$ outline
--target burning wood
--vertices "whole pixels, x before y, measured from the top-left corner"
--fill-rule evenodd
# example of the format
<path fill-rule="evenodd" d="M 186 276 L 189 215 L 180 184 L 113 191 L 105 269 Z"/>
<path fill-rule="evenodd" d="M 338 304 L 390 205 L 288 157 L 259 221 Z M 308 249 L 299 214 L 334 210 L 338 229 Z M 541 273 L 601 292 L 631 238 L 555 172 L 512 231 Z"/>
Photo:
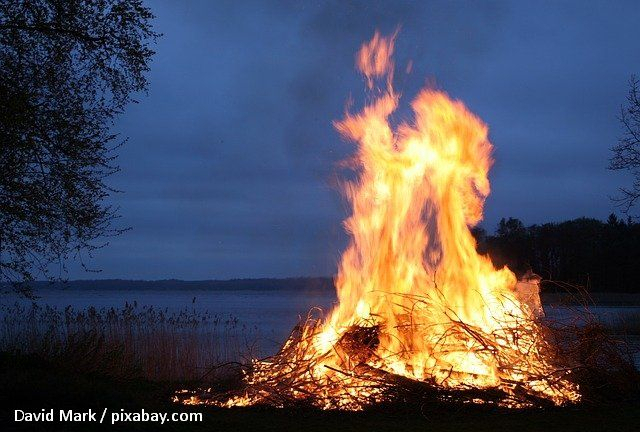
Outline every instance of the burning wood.
<path fill-rule="evenodd" d="M 253 363 L 245 378 L 246 387 L 242 393 L 213 398 L 181 397 L 182 402 L 235 406 L 262 404 L 281 406 L 305 402 L 316 407 L 356 410 L 375 403 L 411 398 L 424 400 L 489 403 L 511 406 L 560 405 L 580 400 L 579 388 L 567 378 L 572 365 L 561 364 L 536 319 L 542 313 L 538 295 L 530 286 L 519 285 L 509 268 L 496 269 L 488 257 L 479 255 L 470 228 L 481 220 L 484 202 L 490 190 L 488 175 L 492 160 L 487 126 L 461 103 L 442 92 L 424 88 L 413 101 L 414 120 L 394 127 L 388 120 L 398 107 L 400 97 L 392 86 L 394 37 L 384 38 L 377 33 L 370 42 L 364 44 L 357 57 L 357 66 L 365 77 L 374 98 L 363 110 L 334 123 L 339 132 L 358 146 L 352 163 L 359 176 L 356 181 L 347 183 L 344 190 L 353 210 L 345 225 L 352 241 L 343 255 L 336 280 L 339 304 L 324 320 L 310 319 L 296 328 L 277 355 Z M 385 83 L 380 90 L 373 87 L 378 79 Z"/>

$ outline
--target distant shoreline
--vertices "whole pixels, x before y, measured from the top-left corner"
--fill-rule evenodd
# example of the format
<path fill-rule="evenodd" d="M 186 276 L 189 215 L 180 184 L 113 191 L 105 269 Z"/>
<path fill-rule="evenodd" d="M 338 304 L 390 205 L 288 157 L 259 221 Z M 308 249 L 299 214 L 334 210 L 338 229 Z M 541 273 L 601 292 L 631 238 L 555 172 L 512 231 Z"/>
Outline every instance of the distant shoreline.
<path fill-rule="evenodd" d="M 189 281 L 173 279 L 159 280 L 137 280 L 115 279 L 77 280 L 60 282 L 36 281 L 30 284 L 34 291 L 41 289 L 84 290 L 88 289 L 107 290 L 120 290 L 124 291 L 137 290 L 174 290 L 178 289 L 201 290 L 229 290 L 233 291 L 242 290 L 262 291 L 285 290 L 335 290 L 332 277 L 292 277 L 290 278 L 255 278 L 220 280 L 211 280 Z M 11 289 L 10 284 L 1 284 L 2 289 Z"/>

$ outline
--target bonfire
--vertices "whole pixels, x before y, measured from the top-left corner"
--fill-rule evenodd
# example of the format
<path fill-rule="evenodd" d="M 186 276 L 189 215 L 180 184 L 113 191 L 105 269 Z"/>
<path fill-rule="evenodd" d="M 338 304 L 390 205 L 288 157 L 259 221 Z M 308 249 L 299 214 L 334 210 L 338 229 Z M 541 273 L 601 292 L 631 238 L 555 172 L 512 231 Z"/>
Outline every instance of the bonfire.
<path fill-rule="evenodd" d="M 536 280 L 526 281 L 536 289 L 527 289 L 508 268 L 495 268 L 490 258 L 479 254 L 470 229 L 482 220 L 484 202 L 490 191 L 488 173 L 493 161 L 487 125 L 460 102 L 443 92 L 425 87 L 412 101 L 413 119 L 405 122 L 392 122 L 391 117 L 398 108 L 401 96 L 393 88 L 395 34 L 386 38 L 378 33 L 358 51 L 355 64 L 365 79 L 369 97 L 365 108 L 334 123 L 342 137 L 357 144 L 355 154 L 348 162 L 358 178 L 344 183 L 344 191 L 352 212 L 344 224 L 351 240 L 341 259 L 335 281 L 338 303 L 327 315 L 311 314 L 296 327 L 278 353 L 263 360 L 254 360 L 245 373 L 242 389 L 226 394 L 184 392 L 177 398 L 184 403 L 203 403 L 227 407 L 263 404 L 282 407 L 301 403 L 325 409 L 359 410 L 371 405 L 414 397 L 469 403 L 486 403 L 511 407 L 562 405 L 577 402 L 581 397 L 579 387 L 570 378 L 573 366 L 562 361 L 539 319 L 541 312 Z"/>

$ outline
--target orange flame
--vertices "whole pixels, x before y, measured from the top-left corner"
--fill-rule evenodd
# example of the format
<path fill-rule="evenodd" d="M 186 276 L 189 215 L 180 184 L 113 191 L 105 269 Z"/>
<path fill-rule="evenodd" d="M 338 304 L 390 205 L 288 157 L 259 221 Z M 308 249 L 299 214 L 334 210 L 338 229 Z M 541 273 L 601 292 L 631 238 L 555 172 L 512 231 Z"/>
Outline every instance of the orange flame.
<path fill-rule="evenodd" d="M 356 67 L 365 75 L 369 89 L 372 89 L 376 78 L 387 77 L 387 86 L 391 90 L 394 69 L 394 65 L 391 59 L 394 49 L 397 32 L 388 38 L 383 37 L 376 31 L 374 36 L 370 42 L 363 44 L 356 58 Z"/>
<path fill-rule="evenodd" d="M 399 98 L 392 86 L 394 35 L 386 38 L 377 33 L 370 42 L 363 45 L 355 60 L 372 90 L 377 79 L 386 79 L 385 88 L 361 111 L 334 123 L 339 133 L 357 144 L 355 159 L 359 177 L 344 188 L 353 212 L 344 225 L 352 240 L 343 255 L 336 280 L 339 304 L 321 324 L 303 326 L 298 335 L 289 339 L 280 353 L 287 361 L 269 360 L 254 363 L 254 372 L 246 378 L 250 387 L 274 378 L 278 372 L 286 371 L 298 384 L 292 396 L 303 398 L 315 391 L 315 403 L 324 408 L 360 409 L 362 396 L 383 399 L 382 390 L 354 373 L 363 367 L 449 388 L 498 388 L 510 395 L 521 389 L 559 404 L 580 399 L 576 386 L 556 374 L 546 351 L 546 344 L 529 305 L 520 300 L 515 290 L 517 279 L 508 268 L 496 269 L 488 257 L 479 255 L 469 227 L 481 222 L 484 202 L 491 189 L 487 176 L 492 162 L 487 126 L 461 103 L 442 92 L 424 88 L 412 102 L 414 120 L 393 127 L 388 118 L 398 109 Z M 264 392 L 251 392 L 226 402 L 226 406 L 251 404 L 265 400 Z M 346 337 L 360 339 L 355 352 L 344 348 Z"/>

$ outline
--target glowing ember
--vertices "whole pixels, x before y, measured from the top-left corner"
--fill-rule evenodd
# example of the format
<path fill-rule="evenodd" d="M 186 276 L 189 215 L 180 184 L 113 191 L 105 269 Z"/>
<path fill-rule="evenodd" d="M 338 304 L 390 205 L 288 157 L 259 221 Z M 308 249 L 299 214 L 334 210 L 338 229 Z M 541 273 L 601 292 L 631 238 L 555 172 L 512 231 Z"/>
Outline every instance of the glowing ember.
<path fill-rule="evenodd" d="M 392 86 L 394 36 L 386 38 L 377 33 L 371 41 L 362 46 L 356 62 L 374 96 L 363 110 L 334 123 L 340 134 L 357 144 L 353 167 L 358 173 L 357 180 L 346 184 L 345 191 L 353 212 L 344 223 L 352 241 L 343 255 L 336 280 L 339 303 L 326 319 L 310 319 L 296 328 L 279 353 L 267 360 L 255 361 L 245 378 L 246 390 L 221 402 L 205 401 L 225 406 L 240 406 L 263 403 L 281 406 L 293 401 L 303 401 L 322 408 L 360 409 L 368 404 L 391 400 L 402 389 L 412 387 L 423 392 L 431 390 L 444 400 L 466 394 L 466 402 L 489 402 L 512 406 L 539 405 L 541 401 L 562 404 L 580 399 L 576 386 L 566 379 L 567 369 L 558 366 L 534 316 L 540 313 L 516 294 L 516 277 L 508 268 L 496 269 L 488 257 L 479 255 L 470 228 L 481 220 L 484 202 L 490 190 L 488 172 L 492 162 L 487 126 L 462 104 L 441 91 L 423 89 L 412 102 L 414 121 L 393 127 L 388 118 L 398 108 L 399 97 Z M 184 403 L 206 402 L 194 397 Z M 382 80 L 384 85 L 379 90 L 374 84 Z"/>

